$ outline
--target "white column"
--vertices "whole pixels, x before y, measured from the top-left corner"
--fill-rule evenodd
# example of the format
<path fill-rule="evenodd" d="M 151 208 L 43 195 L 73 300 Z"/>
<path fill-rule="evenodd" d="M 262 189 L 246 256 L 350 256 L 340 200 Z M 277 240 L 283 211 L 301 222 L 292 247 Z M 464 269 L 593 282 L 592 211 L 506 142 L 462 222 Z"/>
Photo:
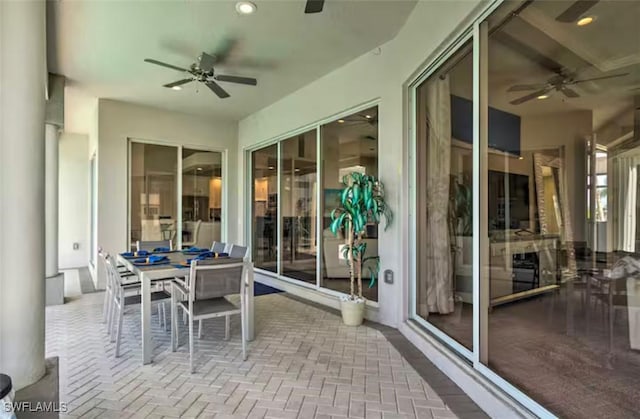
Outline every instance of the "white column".
<path fill-rule="evenodd" d="M 45 56 L 45 2 L 41 1 L 0 1 L 0 371 L 11 376 L 17 389 L 36 382 L 45 373 L 45 290 L 44 209 L 44 126 L 46 69 Z"/>
<path fill-rule="evenodd" d="M 58 175 L 59 143 L 58 127 L 56 125 L 47 123 L 45 126 L 45 256 L 45 270 L 47 278 L 57 277 L 59 275 L 58 266 Z"/>

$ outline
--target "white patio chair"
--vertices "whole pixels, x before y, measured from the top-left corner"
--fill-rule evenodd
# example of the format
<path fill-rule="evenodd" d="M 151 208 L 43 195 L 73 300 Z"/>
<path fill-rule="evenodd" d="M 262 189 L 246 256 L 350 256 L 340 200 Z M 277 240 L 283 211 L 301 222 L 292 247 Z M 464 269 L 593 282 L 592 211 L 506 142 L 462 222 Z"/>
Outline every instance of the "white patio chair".
<path fill-rule="evenodd" d="M 161 248 L 167 248 L 173 251 L 173 244 L 172 240 L 155 240 L 151 241 L 136 241 L 136 248 L 138 251 L 143 250 L 147 251 L 152 252 L 156 249 Z"/>
<path fill-rule="evenodd" d="M 246 360 L 245 324 L 246 296 L 245 280 L 247 272 L 247 266 L 243 261 L 231 262 L 225 259 L 192 260 L 189 276 L 182 278 L 175 278 L 172 284 L 171 341 L 172 351 L 176 352 L 178 345 L 178 331 L 177 310 L 179 306 L 188 316 L 190 372 L 195 373 L 195 367 L 193 362 L 194 340 L 193 321 L 219 317 L 225 317 L 225 339 L 229 338 L 230 315 L 241 314 L 241 336 L 243 360 Z M 226 296 L 240 293 L 240 308 L 227 300 Z M 186 301 L 181 301 L 177 298 L 182 295 L 187 297 Z"/>
<path fill-rule="evenodd" d="M 228 253 L 230 258 L 239 258 L 243 259 L 247 256 L 248 250 L 248 248 L 244 246 L 240 246 L 235 244 L 232 244 L 230 248 Z"/>
<path fill-rule="evenodd" d="M 109 317 L 108 330 L 112 343 L 115 337 L 116 347 L 115 356 L 120 357 L 120 346 L 124 313 L 124 308 L 129 305 L 141 304 L 141 294 L 130 295 L 126 295 L 124 291 L 141 287 L 139 281 L 128 283 L 124 281 L 116 267 L 116 261 L 110 254 L 106 258 L 106 263 L 109 273 L 108 277 L 111 282 L 112 306 Z M 166 317 L 166 308 L 164 302 L 171 297 L 167 291 L 163 290 L 151 291 L 151 302 L 159 302 L 158 311 L 161 325 L 166 329 L 167 318 Z M 113 329 L 113 324 L 117 317 L 116 329 L 114 333 Z"/>
<path fill-rule="evenodd" d="M 198 240 L 199 233 L 201 224 L 202 222 L 201 220 L 197 220 L 194 225 L 192 222 L 193 227 L 193 231 L 191 231 L 191 240 L 187 241 L 182 242 L 183 247 L 188 247 L 195 246 Z"/>
<path fill-rule="evenodd" d="M 224 252 L 226 248 L 226 243 L 214 241 L 211 247 L 211 252 L 216 253 L 224 253 Z"/>

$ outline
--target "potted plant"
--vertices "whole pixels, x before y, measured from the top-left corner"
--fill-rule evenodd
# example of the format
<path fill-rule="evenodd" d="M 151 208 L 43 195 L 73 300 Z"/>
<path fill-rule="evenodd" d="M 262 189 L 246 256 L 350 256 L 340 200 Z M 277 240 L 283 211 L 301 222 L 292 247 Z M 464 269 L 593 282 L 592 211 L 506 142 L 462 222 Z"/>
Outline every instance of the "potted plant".
<path fill-rule="evenodd" d="M 373 176 L 367 175 L 357 172 L 353 172 L 342 179 L 344 187 L 340 195 L 340 203 L 338 207 L 332 210 L 330 229 L 335 236 L 342 232 L 347 242 L 342 248 L 343 255 L 348 261 L 350 272 L 350 294 L 341 300 L 341 310 L 343 321 L 346 325 L 358 326 L 362 323 L 364 314 L 365 300 L 362 295 L 362 274 L 365 263 L 372 261 L 374 266 L 368 265 L 371 279 L 370 287 L 375 281 L 379 268 L 379 256 L 365 257 L 366 249 L 366 244 L 363 240 L 368 224 L 379 224 L 383 216 L 385 220 L 385 231 L 392 220 L 392 213 L 385 201 L 383 184 Z M 356 291 L 356 278 L 357 280 L 357 294 Z"/>

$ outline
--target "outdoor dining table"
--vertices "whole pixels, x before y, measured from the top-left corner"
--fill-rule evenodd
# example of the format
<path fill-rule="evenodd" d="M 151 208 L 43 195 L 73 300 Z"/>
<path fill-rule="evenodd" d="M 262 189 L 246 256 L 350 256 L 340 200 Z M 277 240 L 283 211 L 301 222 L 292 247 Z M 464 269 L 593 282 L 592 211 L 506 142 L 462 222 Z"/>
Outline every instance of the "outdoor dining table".
<path fill-rule="evenodd" d="M 169 280 L 189 274 L 189 267 L 177 267 L 195 256 L 184 254 L 181 250 L 172 252 L 154 252 L 153 255 L 167 256 L 170 263 L 145 266 L 134 265 L 135 258 L 127 258 L 122 255 L 118 255 L 118 262 L 123 265 L 130 271 L 136 275 L 141 284 L 141 296 L 142 360 L 144 365 L 152 362 L 151 309 L 151 282 L 163 279 Z M 254 293 L 253 266 L 251 262 L 245 261 L 246 269 L 246 290 L 247 294 L 246 305 L 246 316 L 247 320 L 246 335 L 247 341 L 252 341 L 254 337 Z M 237 263 L 238 259 L 228 258 L 229 263 Z"/>

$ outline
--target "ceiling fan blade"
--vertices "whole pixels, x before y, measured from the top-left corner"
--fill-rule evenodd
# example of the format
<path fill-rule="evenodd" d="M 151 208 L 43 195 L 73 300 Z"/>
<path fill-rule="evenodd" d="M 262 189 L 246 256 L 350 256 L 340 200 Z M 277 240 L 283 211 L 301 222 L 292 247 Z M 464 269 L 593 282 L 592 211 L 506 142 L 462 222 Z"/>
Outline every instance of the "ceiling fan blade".
<path fill-rule="evenodd" d="M 503 31 L 498 31 L 492 34 L 492 37 L 499 42 L 513 51 L 525 57 L 544 68 L 553 73 L 562 74 L 564 68 L 561 64 L 549 57 L 541 53 L 529 45 L 522 42 Z"/>
<path fill-rule="evenodd" d="M 198 62 L 198 66 L 201 70 L 208 71 L 212 70 L 217 61 L 217 56 L 213 56 L 208 54 L 204 52 L 202 52 L 200 56 L 197 58 Z"/>
<path fill-rule="evenodd" d="M 541 89 L 547 86 L 547 84 L 527 84 L 523 85 L 513 85 L 506 91 L 511 92 L 526 91 L 537 90 Z"/>
<path fill-rule="evenodd" d="M 231 95 L 227 92 L 219 85 L 214 81 L 212 80 L 208 80 L 210 81 L 205 82 L 206 86 L 216 94 L 219 98 L 224 99 L 222 98 L 227 98 Z"/>
<path fill-rule="evenodd" d="M 190 78 L 188 79 L 184 79 L 170 83 L 163 85 L 163 87 L 171 88 L 173 87 L 182 85 L 193 81 L 194 80 Z"/>
<path fill-rule="evenodd" d="M 596 4 L 600 1 L 598 0 L 577 0 L 570 6 L 566 10 L 556 17 L 556 21 L 566 23 L 570 23 L 574 22 L 579 19 L 579 18 Z"/>
<path fill-rule="evenodd" d="M 549 88 L 544 88 L 546 89 L 539 90 L 529 94 L 521 97 L 510 102 L 510 103 L 514 105 L 518 105 L 536 98 L 547 93 L 552 89 Z"/>
<path fill-rule="evenodd" d="M 610 79 L 612 78 L 623 77 L 629 75 L 629 73 L 622 73 L 624 74 L 620 74 L 605 76 L 597 77 L 588 79 L 578 80 L 575 81 L 570 84 L 576 84 L 593 81 L 600 80 Z"/>
<path fill-rule="evenodd" d="M 187 71 L 187 69 L 179 67 L 169 64 L 161 62 L 157 60 L 146 58 L 148 59 L 144 59 L 144 61 L 150 63 L 161 66 L 173 69 L 179 71 L 183 71 L 183 72 Z"/>
<path fill-rule="evenodd" d="M 321 11 L 323 10 L 324 0 L 307 0 L 305 8 L 305 13 L 309 14 L 322 12 Z"/>
<path fill-rule="evenodd" d="M 577 93 L 577 92 L 570 88 L 566 86 L 562 86 L 560 89 L 560 90 L 566 97 L 571 98 L 576 98 L 581 96 Z"/>
<path fill-rule="evenodd" d="M 220 64 L 226 62 L 231 53 L 238 43 L 238 39 L 228 37 L 223 38 L 218 47 L 211 55 L 215 58 L 215 63 Z"/>
<path fill-rule="evenodd" d="M 238 76 L 220 75 L 216 75 L 215 78 L 218 81 L 235 83 L 256 86 L 258 81 L 254 78 L 242 77 Z"/>

